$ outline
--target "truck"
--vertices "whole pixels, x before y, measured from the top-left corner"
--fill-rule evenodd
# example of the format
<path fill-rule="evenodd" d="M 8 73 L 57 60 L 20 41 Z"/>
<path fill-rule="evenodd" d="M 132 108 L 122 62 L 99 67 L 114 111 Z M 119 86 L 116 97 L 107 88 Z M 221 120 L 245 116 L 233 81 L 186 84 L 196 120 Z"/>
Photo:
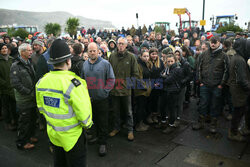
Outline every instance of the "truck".
<path fill-rule="evenodd" d="M 179 26 L 178 30 L 180 35 L 181 35 L 188 30 L 190 30 L 190 32 L 194 31 L 195 26 L 199 23 L 197 22 L 199 21 L 191 20 L 191 14 L 187 8 L 184 8 L 180 10 L 183 10 L 183 13 L 182 12 L 180 13 L 176 12 L 178 13 L 173 12 L 179 16 Z M 189 20 L 183 21 L 181 17 L 181 13 L 182 14 L 187 14 L 189 18 Z M 176 27 L 178 27 L 178 23 L 176 23 Z"/>
<path fill-rule="evenodd" d="M 8 27 L 6 26 L 1 26 L 0 29 L 0 36 L 2 36 L 6 35 L 8 31 Z"/>
<path fill-rule="evenodd" d="M 225 26 L 233 24 L 233 25 L 235 24 L 235 20 L 239 19 L 238 18 L 236 14 L 234 15 L 227 15 L 215 16 L 217 17 L 212 16 L 210 19 L 211 22 L 212 20 L 212 26 L 211 31 L 214 32 L 221 26 Z"/>
<path fill-rule="evenodd" d="M 0 36 L 6 35 L 8 33 L 8 29 L 13 28 L 14 28 L 15 31 L 21 28 L 27 31 L 28 33 L 33 35 L 37 33 L 38 31 L 38 30 L 37 26 L 32 26 L 22 25 L 16 26 L 18 25 L 2 25 L 0 28 Z"/>

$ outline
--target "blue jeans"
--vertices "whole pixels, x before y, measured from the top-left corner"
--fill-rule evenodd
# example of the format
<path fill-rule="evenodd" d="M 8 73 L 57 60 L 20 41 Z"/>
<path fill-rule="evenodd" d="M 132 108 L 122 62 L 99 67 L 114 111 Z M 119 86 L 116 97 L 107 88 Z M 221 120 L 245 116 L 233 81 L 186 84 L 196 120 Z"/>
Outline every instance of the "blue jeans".
<path fill-rule="evenodd" d="M 220 111 L 222 102 L 221 100 L 222 96 L 222 89 L 220 89 L 217 87 L 208 87 L 204 85 L 200 87 L 200 101 L 199 105 L 198 110 L 200 114 L 200 115 L 205 116 L 209 115 L 209 113 L 211 117 L 217 117 L 220 115 Z"/>

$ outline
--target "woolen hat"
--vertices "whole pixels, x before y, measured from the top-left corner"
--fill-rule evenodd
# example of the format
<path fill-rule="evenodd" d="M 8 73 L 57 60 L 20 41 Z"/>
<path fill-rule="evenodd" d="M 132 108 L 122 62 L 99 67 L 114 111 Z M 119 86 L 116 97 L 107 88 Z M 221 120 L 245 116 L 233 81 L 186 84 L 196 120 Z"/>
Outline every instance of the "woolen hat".
<path fill-rule="evenodd" d="M 44 47 L 44 43 L 40 40 L 37 39 L 33 41 L 33 45 L 35 45 L 36 44 L 42 46 L 40 47 Z"/>
<path fill-rule="evenodd" d="M 108 44 L 109 46 L 112 41 L 115 45 L 116 47 L 116 43 L 115 40 L 112 39 L 108 41 Z"/>
<path fill-rule="evenodd" d="M 208 32 L 207 35 L 207 39 L 209 39 L 214 36 L 213 35 L 211 32 Z"/>
<path fill-rule="evenodd" d="M 144 47 L 147 47 L 145 48 L 149 49 L 149 45 L 146 41 L 144 42 L 140 45 L 140 49 Z"/>
<path fill-rule="evenodd" d="M 169 47 L 168 47 L 162 50 L 163 55 L 164 54 L 167 55 L 171 53 L 173 54 L 173 50 Z"/>
<path fill-rule="evenodd" d="M 48 60 L 48 64 L 57 64 L 62 62 L 72 57 L 72 55 L 71 55 L 69 47 L 64 40 L 60 39 L 56 39 L 52 44 L 50 48 L 50 59 Z"/>
<path fill-rule="evenodd" d="M 174 40 L 175 41 L 177 41 L 181 39 L 179 37 L 175 37 Z"/>

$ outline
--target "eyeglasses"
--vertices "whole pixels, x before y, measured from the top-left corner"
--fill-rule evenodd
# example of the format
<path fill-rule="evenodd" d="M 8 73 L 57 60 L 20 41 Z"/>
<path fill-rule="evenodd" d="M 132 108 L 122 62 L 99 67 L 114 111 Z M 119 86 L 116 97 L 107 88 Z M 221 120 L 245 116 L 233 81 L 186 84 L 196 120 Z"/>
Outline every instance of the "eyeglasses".
<path fill-rule="evenodd" d="M 118 43 L 118 45 L 125 45 L 125 43 Z"/>
<path fill-rule="evenodd" d="M 173 62 L 175 61 L 166 61 L 169 63 Z"/>

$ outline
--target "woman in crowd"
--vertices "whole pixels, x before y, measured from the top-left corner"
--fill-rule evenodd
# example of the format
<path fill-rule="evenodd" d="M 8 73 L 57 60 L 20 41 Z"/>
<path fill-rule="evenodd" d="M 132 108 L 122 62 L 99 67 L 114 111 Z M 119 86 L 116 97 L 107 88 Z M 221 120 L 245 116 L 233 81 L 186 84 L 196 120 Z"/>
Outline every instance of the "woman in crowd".
<path fill-rule="evenodd" d="M 183 74 L 182 69 L 178 66 L 177 59 L 173 54 L 169 54 L 167 57 L 166 62 L 167 60 L 167 65 L 161 76 L 163 79 L 164 86 L 163 89 L 163 97 L 165 104 L 165 110 L 162 111 L 162 117 L 165 117 L 166 113 L 168 113 L 169 119 L 169 123 L 167 127 L 162 132 L 168 134 L 174 131 L 175 127 L 174 123 L 176 119 L 177 115 L 178 103 L 179 96 L 181 89 L 180 83 L 183 76 Z"/>
<path fill-rule="evenodd" d="M 158 104 L 160 94 L 161 96 L 162 83 L 160 77 L 161 72 L 164 70 L 164 65 L 163 61 L 159 58 L 159 53 L 157 48 L 151 48 L 149 51 L 149 64 L 151 72 L 151 81 L 152 91 L 149 98 L 150 99 L 149 104 L 149 113 L 150 111 L 147 121 L 149 123 L 158 123 L 158 121 L 157 117 L 159 105 Z"/>
<path fill-rule="evenodd" d="M 183 74 L 183 76 L 180 84 L 181 88 L 181 89 L 178 100 L 177 118 L 175 124 L 175 126 L 179 126 L 180 116 L 183 111 L 183 104 L 185 100 L 185 94 L 187 85 L 192 77 L 192 73 L 191 68 L 188 62 L 182 56 L 182 50 L 180 49 L 176 49 L 175 54 L 176 57 L 179 65 L 182 70 Z"/>
<path fill-rule="evenodd" d="M 143 50 L 137 61 L 138 63 L 139 76 L 139 80 L 137 81 L 136 88 L 134 92 L 136 105 L 135 104 L 136 118 L 137 123 L 135 129 L 137 131 L 144 131 L 148 130 L 149 126 L 144 123 L 146 120 L 146 113 L 148 97 L 149 97 L 151 91 L 150 84 L 150 77 L 151 73 L 149 67 L 148 60 L 149 62 L 149 53 L 147 50 Z"/>
<path fill-rule="evenodd" d="M 192 70 L 192 73 L 194 73 L 193 72 L 195 68 L 195 60 L 192 55 L 191 51 L 186 46 L 182 46 L 181 48 L 182 52 L 182 56 L 187 60 Z M 193 78 L 194 74 L 193 74 L 192 75 L 192 79 L 191 77 L 190 80 L 187 84 L 187 88 L 185 96 L 185 102 L 186 104 L 190 103 L 191 89 L 190 81 L 194 79 Z"/>

